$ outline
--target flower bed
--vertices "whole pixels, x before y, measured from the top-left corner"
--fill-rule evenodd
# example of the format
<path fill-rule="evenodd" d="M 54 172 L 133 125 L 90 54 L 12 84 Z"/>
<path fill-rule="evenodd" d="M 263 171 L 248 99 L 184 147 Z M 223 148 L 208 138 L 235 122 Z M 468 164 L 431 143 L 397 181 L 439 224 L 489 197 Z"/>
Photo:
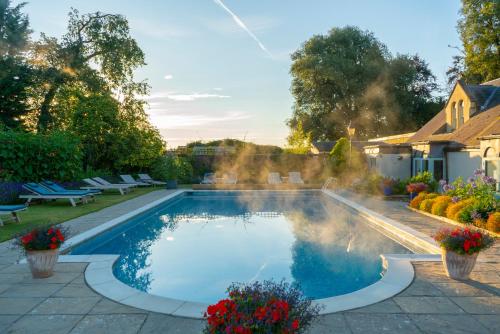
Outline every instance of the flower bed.
<path fill-rule="evenodd" d="M 442 220 L 446 218 L 454 222 L 475 226 L 496 233 L 500 233 L 500 215 L 498 202 L 495 198 L 494 191 L 495 180 L 485 175 L 483 170 L 476 170 L 473 176 L 469 178 L 466 182 L 459 178 L 450 184 L 443 181 L 439 182 L 443 190 L 443 194 L 422 192 L 410 202 L 409 207 L 423 212 L 437 216 Z"/>

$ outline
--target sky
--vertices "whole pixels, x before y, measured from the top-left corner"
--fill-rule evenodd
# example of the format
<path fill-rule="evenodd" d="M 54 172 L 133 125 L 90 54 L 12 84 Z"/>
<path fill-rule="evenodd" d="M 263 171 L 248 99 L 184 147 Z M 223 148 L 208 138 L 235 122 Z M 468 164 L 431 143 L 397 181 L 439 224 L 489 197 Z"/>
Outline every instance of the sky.
<path fill-rule="evenodd" d="M 85 13 L 97 11 L 122 14 L 128 19 L 132 35 L 145 53 L 147 65 L 135 71 L 137 80 L 147 79 L 151 87 L 151 95 L 146 98 L 149 103 L 148 113 L 153 124 L 159 128 L 169 147 L 175 147 L 191 141 L 233 138 L 264 144 L 284 145 L 288 134 L 286 120 L 291 117 L 293 100 L 290 90 L 290 54 L 301 46 L 304 41 L 316 34 L 325 34 L 333 27 L 354 25 L 373 32 L 378 39 L 387 45 L 391 53 L 417 53 L 428 62 L 439 83 L 444 85 L 446 71 L 457 51 L 447 45 L 460 45 L 456 27 L 460 5 L 460 0 L 378 0 L 299 0 L 84 0 L 28 0 L 25 10 L 29 16 L 35 40 L 42 31 L 50 36 L 59 37 L 66 31 L 67 15 L 71 7 Z"/>

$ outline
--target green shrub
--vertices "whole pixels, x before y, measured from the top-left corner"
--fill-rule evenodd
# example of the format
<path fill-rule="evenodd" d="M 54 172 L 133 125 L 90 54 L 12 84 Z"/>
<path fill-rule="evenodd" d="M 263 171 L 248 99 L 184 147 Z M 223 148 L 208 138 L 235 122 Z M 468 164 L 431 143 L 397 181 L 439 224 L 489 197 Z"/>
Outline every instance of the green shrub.
<path fill-rule="evenodd" d="M 156 179 L 164 181 L 171 180 L 176 180 L 180 183 L 192 183 L 193 170 L 192 166 L 186 158 L 172 155 L 168 155 L 160 158 L 155 161 L 151 167 L 151 176 Z"/>
<path fill-rule="evenodd" d="M 420 203 L 419 208 L 419 209 L 423 211 L 428 212 L 430 213 L 433 205 L 435 201 L 435 198 L 427 198 Z"/>
<path fill-rule="evenodd" d="M 473 204 L 474 203 L 474 199 L 466 199 L 455 203 L 451 203 L 448 207 L 446 211 L 446 217 L 453 220 L 457 220 L 458 222 L 458 215 L 462 209 Z"/>
<path fill-rule="evenodd" d="M 420 192 L 410 203 L 410 207 L 415 209 L 419 209 L 421 202 L 427 198 L 425 197 L 429 194 L 426 192 Z"/>
<path fill-rule="evenodd" d="M 431 211 L 432 214 L 440 216 L 446 216 L 446 210 L 448 206 L 451 202 L 451 197 L 447 196 L 440 196 L 436 197 L 433 205 Z"/>
<path fill-rule="evenodd" d="M 46 135 L 11 131 L 0 131 L 0 180 L 11 181 L 39 181 L 43 179 L 52 179 L 60 181 L 67 181 L 76 179 L 82 174 L 82 153 L 79 140 L 73 135 L 62 132 L 54 132 Z"/>
<path fill-rule="evenodd" d="M 428 171 L 423 171 L 425 172 L 421 172 L 414 176 L 410 178 L 407 184 L 414 183 L 423 183 L 428 185 L 428 190 L 432 192 L 432 191 L 436 191 L 437 186 L 437 182 L 434 180 L 434 176 Z"/>

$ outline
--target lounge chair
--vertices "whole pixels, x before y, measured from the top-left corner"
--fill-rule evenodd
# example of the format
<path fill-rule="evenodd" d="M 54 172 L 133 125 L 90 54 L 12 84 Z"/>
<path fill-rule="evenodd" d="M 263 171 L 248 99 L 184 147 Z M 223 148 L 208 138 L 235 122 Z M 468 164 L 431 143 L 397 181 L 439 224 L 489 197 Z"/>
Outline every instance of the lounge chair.
<path fill-rule="evenodd" d="M 282 182 L 281 178 L 279 173 L 275 172 L 270 172 L 268 175 L 268 184 L 281 184 Z"/>
<path fill-rule="evenodd" d="M 216 177 L 215 173 L 205 173 L 202 182 L 201 180 L 201 184 L 216 184 Z"/>
<path fill-rule="evenodd" d="M 301 173 L 299 172 L 289 172 L 288 183 L 293 184 L 304 184 L 304 182 L 301 177 Z"/>
<path fill-rule="evenodd" d="M 237 174 L 235 173 L 228 173 L 223 176 L 223 183 L 226 184 L 236 184 L 238 180 Z"/>
<path fill-rule="evenodd" d="M 45 180 L 41 182 L 41 186 L 42 185 L 50 190 L 57 192 L 65 192 L 71 194 L 77 194 L 82 192 L 82 190 L 75 190 L 67 189 L 60 185 L 54 182 L 46 180 Z M 90 195 L 94 195 L 101 194 L 101 191 L 97 189 L 83 189 Z"/>
<path fill-rule="evenodd" d="M 160 181 L 155 180 L 151 178 L 148 174 L 138 174 L 139 178 L 141 181 L 149 183 L 153 185 L 166 185 L 166 182 Z"/>
<path fill-rule="evenodd" d="M 12 215 L 12 218 L 15 222 L 20 223 L 20 220 L 18 215 L 16 214 L 19 212 L 27 209 L 27 205 L 21 204 L 23 205 L 0 205 L 0 215 L 8 215 L 8 214 Z M 0 216 L 0 226 L 4 226 L 4 223 Z"/>
<path fill-rule="evenodd" d="M 57 192 L 50 190 L 39 184 L 35 183 L 27 183 L 23 184 L 23 188 L 29 191 L 32 194 L 24 195 L 20 195 L 19 198 L 27 199 L 27 205 L 34 199 L 40 199 L 44 200 L 51 199 L 49 200 L 64 199 L 68 199 L 72 206 L 76 206 L 78 200 L 83 203 L 87 202 L 89 198 L 93 196 L 83 189 L 81 193 L 75 193 Z"/>
<path fill-rule="evenodd" d="M 94 177 L 93 180 L 100 184 L 109 186 L 112 185 L 116 186 L 119 185 L 128 185 L 130 187 L 137 187 L 137 184 L 124 183 L 114 184 L 113 184 L 106 180 L 100 177 Z"/>
<path fill-rule="evenodd" d="M 130 175 L 120 175 L 121 179 L 126 183 L 124 184 L 133 184 L 139 186 L 151 186 L 152 184 L 144 182 L 141 182 L 136 180 Z"/>
<path fill-rule="evenodd" d="M 99 183 L 98 182 L 94 180 L 89 178 L 86 178 L 82 180 L 90 186 L 79 187 L 82 189 L 91 190 L 98 190 L 102 191 L 107 190 L 115 190 L 119 191 L 121 195 L 123 195 L 131 190 L 132 186 L 124 184 L 110 185 L 106 185 Z"/>

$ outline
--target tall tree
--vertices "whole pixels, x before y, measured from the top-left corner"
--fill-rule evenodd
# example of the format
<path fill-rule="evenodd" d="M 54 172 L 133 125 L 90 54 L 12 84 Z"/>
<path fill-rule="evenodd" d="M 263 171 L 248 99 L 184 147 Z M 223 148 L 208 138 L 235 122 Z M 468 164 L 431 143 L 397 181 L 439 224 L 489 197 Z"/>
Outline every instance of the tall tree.
<path fill-rule="evenodd" d="M 78 81 L 91 89 L 97 87 L 101 88 L 103 84 L 109 89 L 119 89 L 133 80 L 133 70 L 144 63 L 144 55 L 134 39 L 130 36 L 128 22 L 123 16 L 114 14 L 104 14 L 99 12 L 81 15 L 74 8 L 69 14 L 68 32 L 62 37 L 61 41 L 43 35 L 41 41 L 35 46 L 35 53 L 38 61 L 44 68 L 46 89 L 40 108 L 38 123 L 38 130 L 43 131 L 52 125 L 53 117 L 51 110 L 54 99 L 62 86 L 73 81 Z"/>
<path fill-rule="evenodd" d="M 30 33 L 28 17 L 21 12 L 24 2 L 14 7 L 11 6 L 10 0 L 0 0 L 0 123 L 10 128 L 16 128 L 20 126 L 21 122 L 21 117 L 29 112 L 30 107 L 28 101 L 30 97 L 30 86 L 34 83 L 35 77 L 33 69 L 25 61 L 23 53 L 28 46 Z"/>
<path fill-rule="evenodd" d="M 470 83 L 479 83 L 495 79 L 500 77 L 500 2 L 497 0 L 462 0 L 461 17 L 458 22 L 458 30 L 463 46 L 463 54 L 454 58 L 454 62 L 448 72 L 449 82 L 460 76 Z"/>
<path fill-rule="evenodd" d="M 291 75 L 293 79 L 291 91 L 295 99 L 293 115 L 288 122 L 292 135 L 296 130 L 298 124 L 302 124 L 304 133 L 311 133 L 311 140 L 333 140 L 345 135 L 347 126 L 351 124 L 356 130 L 357 137 L 364 138 L 394 133 L 401 131 L 412 131 L 430 119 L 439 109 L 439 105 L 432 97 L 432 92 L 436 89 L 435 78 L 424 61 L 419 56 L 401 55 L 392 57 L 384 44 L 377 40 L 372 33 L 363 31 L 355 27 L 333 28 L 327 35 L 314 36 L 303 44 L 301 48 L 292 55 Z"/>

